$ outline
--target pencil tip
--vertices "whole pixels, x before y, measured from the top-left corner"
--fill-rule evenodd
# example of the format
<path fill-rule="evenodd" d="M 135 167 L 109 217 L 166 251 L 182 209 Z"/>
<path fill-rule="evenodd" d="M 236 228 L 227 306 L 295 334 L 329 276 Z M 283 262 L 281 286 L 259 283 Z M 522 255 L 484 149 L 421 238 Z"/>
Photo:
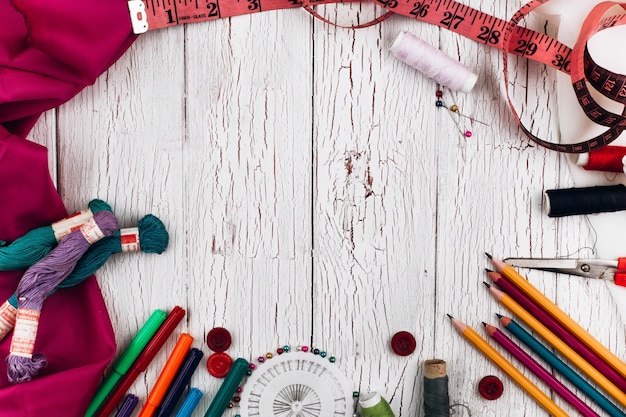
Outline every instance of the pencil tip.
<path fill-rule="evenodd" d="M 453 317 L 449 314 L 447 314 L 447 315 L 449 319 L 453 319 Z"/>
<path fill-rule="evenodd" d="M 492 255 L 486 252 L 485 251 L 485 255 L 490 259 L 493 259 Z"/>
<path fill-rule="evenodd" d="M 487 325 L 487 323 L 486 322 L 482 322 L 482 324 L 485 328 Z"/>
<path fill-rule="evenodd" d="M 504 316 L 498 313 L 496 313 L 496 316 L 500 319 Z"/>
<path fill-rule="evenodd" d="M 488 268 L 485 268 L 485 271 L 488 273 L 494 272 L 494 271 Z"/>
<path fill-rule="evenodd" d="M 483 284 L 488 288 L 489 288 L 492 286 L 488 283 L 483 281 Z"/>

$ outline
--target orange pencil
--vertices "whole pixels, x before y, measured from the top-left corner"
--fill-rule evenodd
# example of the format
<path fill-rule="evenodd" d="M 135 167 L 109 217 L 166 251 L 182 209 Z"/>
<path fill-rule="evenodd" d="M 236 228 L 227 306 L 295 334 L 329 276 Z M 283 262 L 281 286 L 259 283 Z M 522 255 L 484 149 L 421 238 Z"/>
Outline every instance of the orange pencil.
<path fill-rule="evenodd" d="M 507 294 L 487 284 L 490 292 L 500 303 L 506 307 L 535 331 L 549 343 L 587 375 L 607 392 L 613 396 L 622 406 L 626 406 L 626 394 L 614 384 L 603 374 L 594 367 L 532 315 Z"/>
<path fill-rule="evenodd" d="M 462 335 L 494 363 L 500 368 L 554 417 L 568 417 L 568 414 L 555 403 L 542 391 L 535 385 L 522 373 L 484 339 L 470 327 L 449 315 L 448 315 L 457 331 Z"/>
<path fill-rule="evenodd" d="M 624 377 L 626 377 L 626 364 L 599 342 L 577 323 L 522 276 L 511 266 L 500 260 L 493 258 L 490 254 L 486 254 L 492 262 L 497 272 L 508 278 L 511 282 L 532 299 L 566 328 L 582 342 L 595 352 L 608 364 L 621 374 Z"/>
<path fill-rule="evenodd" d="M 156 411 L 163 399 L 169 386 L 174 378 L 177 371 L 181 365 L 190 348 L 194 338 L 188 334 L 182 333 L 174 348 L 146 401 L 138 417 L 152 417 Z"/>

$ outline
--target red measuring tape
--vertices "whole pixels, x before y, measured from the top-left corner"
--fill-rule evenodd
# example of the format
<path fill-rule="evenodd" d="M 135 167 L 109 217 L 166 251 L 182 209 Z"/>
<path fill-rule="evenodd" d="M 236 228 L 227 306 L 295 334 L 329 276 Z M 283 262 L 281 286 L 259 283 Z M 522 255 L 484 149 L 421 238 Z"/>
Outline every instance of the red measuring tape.
<path fill-rule="evenodd" d="M 595 63 L 586 47 L 587 41 L 595 34 L 602 30 L 626 24 L 626 3 L 604 2 L 597 5 L 587 17 L 584 23 L 576 45 L 572 48 L 547 35 L 519 26 L 520 21 L 537 7 L 548 2 L 548 0 L 532 0 L 515 13 L 509 21 L 500 19 L 452 0 L 374 0 L 377 4 L 391 12 L 436 25 L 483 44 L 503 51 L 507 100 L 516 120 L 525 134 L 532 140 L 540 145 L 556 151 L 571 153 L 588 152 L 602 147 L 614 141 L 626 128 L 626 110 L 620 114 L 609 112 L 598 105 L 589 92 L 588 83 L 605 96 L 622 104 L 626 104 L 626 76 L 613 73 Z M 541 63 L 570 75 L 576 96 L 586 115 L 594 122 L 608 129 L 594 138 L 574 144 L 557 144 L 540 139 L 524 126 L 510 99 L 508 89 L 508 54 L 513 54 Z M 313 6 L 339 2 L 340 0 L 173 0 L 130 0 L 128 4 L 134 33 L 138 33 L 188 23 L 212 20 L 266 11 L 301 7 L 311 12 Z M 606 17 L 608 10 L 618 5 L 625 13 Z M 387 15 L 372 22 L 379 22 Z"/>

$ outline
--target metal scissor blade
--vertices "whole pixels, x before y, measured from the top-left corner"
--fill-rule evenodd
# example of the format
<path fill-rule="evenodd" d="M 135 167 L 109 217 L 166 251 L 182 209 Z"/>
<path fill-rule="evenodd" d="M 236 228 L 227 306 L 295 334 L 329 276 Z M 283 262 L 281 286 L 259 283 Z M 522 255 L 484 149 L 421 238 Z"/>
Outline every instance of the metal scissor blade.
<path fill-rule="evenodd" d="M 508 258 L 503 261 L 511 266 L 542 270 L 559 273 L 562 273 L 597 279 L 607 279 L 612 280 L 617 267 L 617 261 L 598 259 L 579 259 L 557 258 Z"/>

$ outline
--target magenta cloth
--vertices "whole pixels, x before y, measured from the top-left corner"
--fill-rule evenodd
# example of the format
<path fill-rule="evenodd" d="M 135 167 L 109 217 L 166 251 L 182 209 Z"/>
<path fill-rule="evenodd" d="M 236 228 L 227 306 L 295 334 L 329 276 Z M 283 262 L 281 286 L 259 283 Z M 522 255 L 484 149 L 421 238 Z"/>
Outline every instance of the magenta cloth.
<path fill-rule="evenodd" d="M 40 114 L 67 101 L 90 84 L 122 55 L 136 38 L 132 35 L 126 0 L 95 1 L 91 0 L 0 0 L 0 130 L 0 240 L 12 241 L 34 228 L 48 225 L 66 216 L 67 212 L 49 176 L 46 149 L 26 139 Z M 93 276 L 80 285 L 55 292 L 44 304 L 34 351 L 45 353 L 49 361 L 48 367 L 35 380 L 12 386 L 7 380 L 5 362 L 0 360 L 0 417 L 82 417 L 100 381 L 105 368 L 115 355 L 115 337 L 102 295 Z M 8 299 L 14 292 L 23 272 L 0 272 L 0 299 Z M 11 339 L 10 335 L 0 342 L 0 356 L 8 356 Z"/>
<path fill-rule="evenodd" d="M 0 123 L 9 131 L 22 137 L 26 136 L 41 113 L 66 102 L 85 87 L 94 83 L 97 78 L 124 53 L 136 38 L 132 32 L 127 4 L 125 0 L 96 1 L 92 0 L 0 0 L 0 17 L 2 21 L 0 32 Z"/>

